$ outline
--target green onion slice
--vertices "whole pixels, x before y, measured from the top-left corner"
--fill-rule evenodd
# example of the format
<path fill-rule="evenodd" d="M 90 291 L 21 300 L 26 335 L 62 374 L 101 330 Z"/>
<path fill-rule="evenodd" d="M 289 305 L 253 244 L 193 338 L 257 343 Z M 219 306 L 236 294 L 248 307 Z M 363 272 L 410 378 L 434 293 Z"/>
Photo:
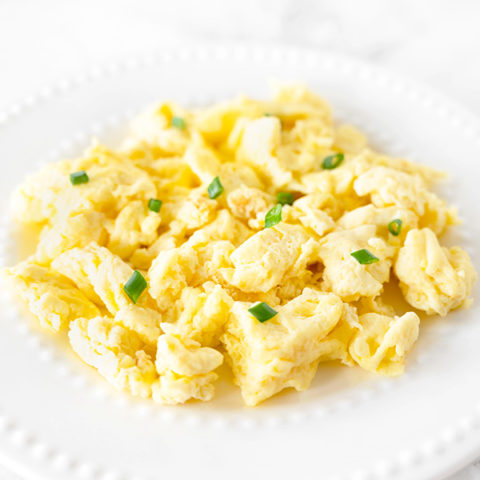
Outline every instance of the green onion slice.
<path fill-rule="evenodd" d="M 351 253 L 351 256 L 355 258 L 360 264 L 371 264 L 376 262 L 380 260 L 378 258 L 369 251 L 365 249 L 360 249 L 362 250 L 358 250 Z"/>
<path fill-rule="evenodd" d="M 265 218 L 265 228 L 269 228 L 274 226 L 281 222 L 282 216 L 282 206 L 279 202 L 271 209 L 266 213 Z"/>
<path fill-rule="evenodd" d="M 322 163 L 322 168 L 325 169 L 334 169 L 338 167 L 343 162 L 344 158 L 344 154 L 342 153 L 339 153 L 325 157 Z"/>
<path fill-rule="evenodd" d="M 279 313 L 276 311 L 267 304 L 263 302 L 259 302 L 254 305 L 248 310 L 258 321 L 262 323 L 272 318 Z"/>
<path fill-rule="evenodd" d="M 148 208 L 152 211 L 158 213 L 160 210 L 163 202 L 162 201 L 157 199 L 151 198 L 148 202 Z"/>
<path fill-rule="evenodd" d="M 287 205 L 292 205 L 294 201 L 294 197 L 292 193 L 288 192 L 278 192 L 276 195 L 277 203 L 281 204 L 282 205 L 289 204 Z"/>
<path fill-rule="evenodd" d="M 87 183 L 89 182 L 89 178 L 87 174 L 84 170 L 82 170 L 70 174 L 70 180 L 72 184 L 73 185 L 77 185 Z"/>
<path fill-rule="evenodd" d="M 388 229 L 391 234 L 395 236 L 398 236 L 401 232 L 402 227 L 402 223 L 403 223 L 401 219 L 393 219 L 388 225 Z"/>
<path fill-rule="evenodd" d="M 221 182 L 219 177 L 217 175 L 208 186 L 207 190 L 208 194 L 211 199 L 215 199 L 219 196 L 224 192 L 224 188 Z"/>
<path fill-rule="evenodd" d="M 136 269 L 129 279 L 124 285 L 123 288 L 125 292 L 129 297 L 135 305 L 142 292 L 147 288 L 147 283 L 145 279 L 141 273 Z"/>
<path fill-rule="evenodd" d="M 174 116 L 171 121 L 171 125 L 179 129 L 185 129 L 186 127 L 186 123 L 184 119 L 182 117 Z"/>

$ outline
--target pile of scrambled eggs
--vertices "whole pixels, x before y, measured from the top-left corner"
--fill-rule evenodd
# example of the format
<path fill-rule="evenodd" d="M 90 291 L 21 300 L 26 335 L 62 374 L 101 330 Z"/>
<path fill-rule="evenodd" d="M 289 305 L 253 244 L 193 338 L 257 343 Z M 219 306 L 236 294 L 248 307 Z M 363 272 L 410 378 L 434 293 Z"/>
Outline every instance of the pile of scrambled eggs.
<path fill-rule="evenodd" d="M 450 226 L 458 223 L 456 212 L 429 189 L 444 175 L 428 167 L 380 154 L 370 149 L 363 134 L 352 126 L 334 124 L 328 103 L 301 86 L 284 86 L 277 89 L 272 101 L 258 101 L 242 97 L 204 109 L 186 110 L 172 103 L 163 103 L 135 119 L 121 148 L 114 151 L 96 143 L 82 157 L 52 164 L 27 179 L 14 194 L 14 211 L 18 221 L 43 227 L 35 254 L 7 271 L 22 298 L 43 327 L 53 332 L 67 331 L 73 351 L 117 388 L 165 404 L 180 404 L 190 399 L 211 400 L 219 366 L 226 361 L 247 405 L 253 406 L 290 386 L 300 391 L 309 387 L 320 362 L 333 360 L 390 377 L 403 373 L 406 355 L 419 336 L 419 313 L 445 315 L 451 310 L 467 306 L 476 274 L 467 253 L 461 247 L 443 248 L 438 237 Z M 397 282 L 412 311 L 397 312 L 385 299 L 384 285 Z"/>

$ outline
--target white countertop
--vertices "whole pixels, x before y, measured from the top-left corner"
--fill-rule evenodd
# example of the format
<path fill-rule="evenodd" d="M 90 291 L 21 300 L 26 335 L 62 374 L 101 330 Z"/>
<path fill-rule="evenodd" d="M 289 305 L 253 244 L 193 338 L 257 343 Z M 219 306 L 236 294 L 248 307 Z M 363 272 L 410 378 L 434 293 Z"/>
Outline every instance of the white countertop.
<path fill-rule="evenodd" d="M 480 115 L 480 40 L 478 25 L 480 18 L 480 2 L 472 0 L 404 0 L 400 3 L 381 0 L 243 0 L 239 1 L 203 0 L 148 1 L 144 0 L 84 0 L 80 2 L 54 0 L 30 1 L 1 0 L 0 5 L 0 110 L 60 78 L 73 76 L 91 66 L 105 62 L 154 52 L 162 47 L 201 41 L 220 43 L 225 41 L 256 42 L 305 46 L 353 55 L 430 84 Z M 480 480 L 480 463 L 467 468 L 448 480 Z M 20 480 L 15 476 L 0 468 L 0 480 Z"/>

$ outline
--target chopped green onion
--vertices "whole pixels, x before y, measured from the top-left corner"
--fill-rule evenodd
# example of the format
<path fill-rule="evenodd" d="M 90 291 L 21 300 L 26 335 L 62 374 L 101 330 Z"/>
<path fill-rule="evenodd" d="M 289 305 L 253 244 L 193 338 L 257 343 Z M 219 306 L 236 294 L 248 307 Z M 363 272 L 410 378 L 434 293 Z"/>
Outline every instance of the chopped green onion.
<path fill-rule="evenodd" d="M 328 156 L 323 160 L 322 164 L 322 168 L 325 169 L 334 169 L 338 167 L 343 162 L 344 158 L 344 154 L 342 153 L 338 153 L 333 155 Z"/>
<path fill-rule="evenodd" d="M 72 184 L 73 185 L 77 185 L 87 183 L 89 182 L 89 178 L 86 172 L 82 170 L 70 174 L 70 180 Z"/>
<path fill-rule="evenodd" d="M 208 194 L 211 199 L 215 199 L 219 196 L 224 192 L 224 188 L 221 182 L 219 177 L 217 175 L 208 186 L 207 190 Z"/>
<path fill-rule="evenodd" d="M 267 304 L 263 302 L 259 302 L 254 305 L 248 310 L 258 321 L 262 323 L 272 318 L 279 313 L 276 311 Z"/>
<path fill-rule="evenodd" d="M 267 112 L 267 113 L 264 114 L 265 117 L 269 117 L 273 115 L 272 114 Z"/>
<path fill-rule="evenodd" d="M 287 205 L 292 205 L 294 201 L 294 197 L 292 193 L 288 192 L 278 192 L 276 195 L 277 203 L 281 204 L 282 205 L 289 204 Z"/>
<path fill-rule="evenodd" d="M 186 127 L 186 123 L 184 119 L 182 117 L 174 116 L 171 121 L 171 125 L 179 129 L 185 129 Z"/>
<path fill-rule="evenodd" d="M 151 211 L 159 213 L 157 212 L 159 212 L 163 202 L 162 201 L 157 199 L 151 198 L 148 202 L 148 207 Z"/>
<path fill-rule="evenodd" d="M 400 234 L 402 227 L 402 223 L 403 223 L 401 219 L 393 219 L 388 225 L 388 229 L 391 234 L 395 236 L 397 236 Z"/>
<path fill-rule="evenodd" d="M 351 253 L 351 256 L 355 258 L 359 263 L 364 265 L 367 264 L 371 264 L 376 262 L 380 260 L 378 258 L 366 249 L 362 249 Z"/>
<path fill-rule="evenodd" d="M 282 216 L 282 206 L 279 202 L 271 209 L 266 213 L 265 218 L 265 228 L 269 228 L 274 226 L 281 222 Z"/>
<path fill-rule="evenodd" d="M 147 288 L 147 283 L 145 279 L 141 273 L 136 269 L 129 279 L 124 285 L 123 288 L 125 292 L 129 297 L 135 305 L 142 292 Z"/>

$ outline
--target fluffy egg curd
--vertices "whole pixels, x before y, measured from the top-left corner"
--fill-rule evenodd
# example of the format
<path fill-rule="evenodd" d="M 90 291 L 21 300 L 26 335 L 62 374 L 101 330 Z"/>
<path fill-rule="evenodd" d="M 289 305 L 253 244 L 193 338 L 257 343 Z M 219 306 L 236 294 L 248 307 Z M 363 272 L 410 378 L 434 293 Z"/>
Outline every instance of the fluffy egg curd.
<path fill-rule="evenodd" d="M 73 350 L 115 387 L 163 404 L 179 404 L 191 399 L 212 400 L 217 368 L 226 361 L 247 405 L 254 406 L 286 388 L 308 389 L 320 362 L 334 361 L 391 377 L 404 372 L 405 358 L 419 335 L 419 313 L 444 316 L 451 310 L 467 306 L 476 275 L 468 254 L 460 247 L 445 248 L 438 239 L 450 225 L 458 224 L 457 213 L 430 189 L 444 175 L 428 167 L 372 151 L 364 135 L 353 126 L 333 124 L 329 105 L 302 86 L 279 86 L 271 102 L 241 97 L 206 108 L 187 110 L 173 103 L 163 103 L 136 118 L 124 143 L 116 151 L 96 143 L 81 157 L 49 165 L 26 180 L 15 192 L 13 205 L 17 221 L 42 227 L 35 253 L 6 272 L 41 327 L 54 333 L 66 331 Z M 400 312 L 386 299 L 384 286 L 397 282 L 410 309 Z"/>

